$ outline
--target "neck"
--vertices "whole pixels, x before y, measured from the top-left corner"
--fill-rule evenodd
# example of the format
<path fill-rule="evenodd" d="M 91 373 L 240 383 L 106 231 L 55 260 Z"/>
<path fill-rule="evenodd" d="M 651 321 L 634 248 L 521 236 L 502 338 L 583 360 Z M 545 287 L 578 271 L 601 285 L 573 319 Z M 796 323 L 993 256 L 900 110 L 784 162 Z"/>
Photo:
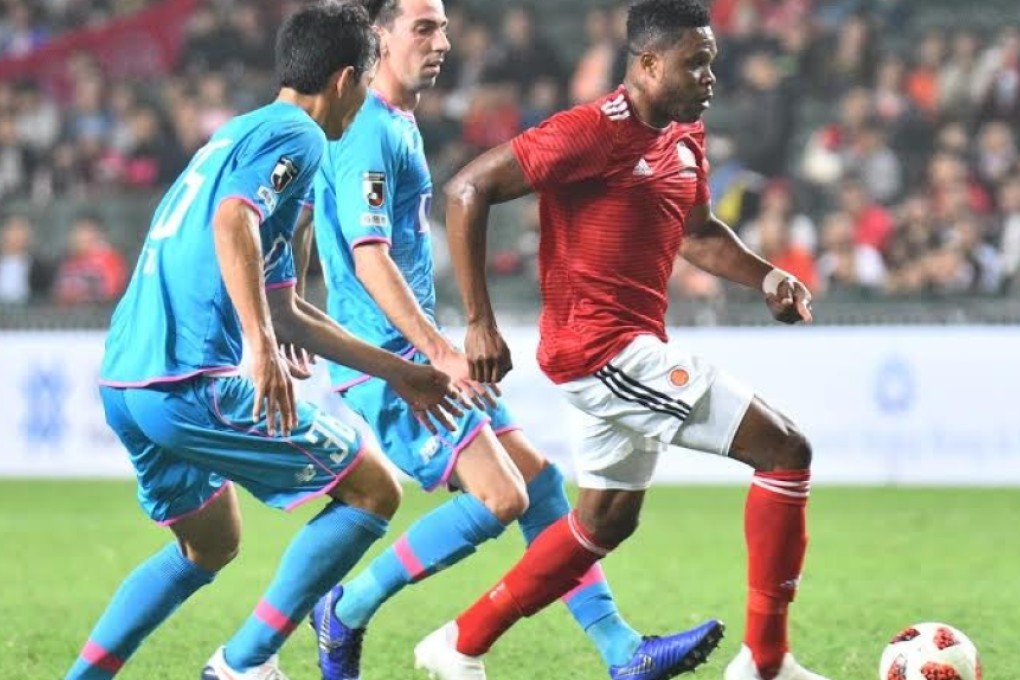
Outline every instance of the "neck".
<path fill-rule="evenodd" d="M 644 87 L 628 74 L 624 81 L 624 85 L 627 91 L 635 117 L 646 126 L 657 130 L 661 130 L 669 126 L 672 121 L 667 117 L 656 112 L 654 108 L 649 101 Z"/>
<path fill-rule="evenodd" d="M 419 92 L 410 90 L 400 83 L 393 73 L 381 66 L 372 83 L 372 88 L 378 92 L 389 104 L 404 111 L 413 112 L 417 107 L 419 100 Z"/>
<path fill-rule="evenodd" d="M 279 91 L 276 102 L 286 102 L 297 106 L 306 112 L 321 128 L 325 129 L 326 122 L 328 114 L 328 107 L 323 97 L 316 95 L 308 95 L 302 94 L 291 88 L 285 87 Z"/>

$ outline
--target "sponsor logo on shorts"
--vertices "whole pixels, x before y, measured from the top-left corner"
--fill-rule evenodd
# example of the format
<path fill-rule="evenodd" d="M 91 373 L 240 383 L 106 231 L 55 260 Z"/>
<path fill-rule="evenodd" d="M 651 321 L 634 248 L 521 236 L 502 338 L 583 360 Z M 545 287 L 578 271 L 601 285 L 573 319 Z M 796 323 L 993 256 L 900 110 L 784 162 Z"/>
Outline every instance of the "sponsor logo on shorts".
<path fill-rule="evenodd" d="M 423 444 L 419 452 L 423 460 L 427 462 L 437 454 L 440 448 L 440 441 L 438 437 L 432 436 Z"/>
<path fill-rule="evenodd" d="M 295 477 L 296 481 L 300 483 L 306 483 L 315 478 L 315 469 L 313 465 L 309 464 L 296 474 Z"/>
<path fill-rule="evenodd" d="M 680 388 L 687 386 L 690 381 L 690 374 L 688 370 L 682 367 L 675 367 L 668 373 L 668 378 L 671 385 Z"/>

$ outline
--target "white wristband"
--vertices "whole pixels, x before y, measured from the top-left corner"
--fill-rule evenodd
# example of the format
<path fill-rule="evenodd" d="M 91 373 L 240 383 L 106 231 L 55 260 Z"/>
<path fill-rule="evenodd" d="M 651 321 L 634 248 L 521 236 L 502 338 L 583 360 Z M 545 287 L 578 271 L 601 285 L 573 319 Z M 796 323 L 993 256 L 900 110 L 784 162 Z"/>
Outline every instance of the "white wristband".
<path fill-rule="evenodd" d="M 793 275 L 778 268 L 773 268 L 763 279 L 761 286 L 762 290 L 765 294 L 774 296 L 778 294 L 778 289 L 781 283 L 787 282 L 791 283 L 797 279 Z"/>

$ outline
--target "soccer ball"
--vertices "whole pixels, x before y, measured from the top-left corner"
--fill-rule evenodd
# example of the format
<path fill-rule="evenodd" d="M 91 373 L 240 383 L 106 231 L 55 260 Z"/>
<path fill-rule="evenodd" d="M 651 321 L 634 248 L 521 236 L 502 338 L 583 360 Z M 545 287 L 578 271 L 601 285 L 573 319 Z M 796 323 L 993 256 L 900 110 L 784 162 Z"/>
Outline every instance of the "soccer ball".
<path fill-rule="evenodd" d="M 982 669 L 977 649 L 968 637 L 956 628 L 942 623 L 926 622 L 906 628 L 892 639 L 882 654 L 879 672 L 879 680 L 982 680 Z"/>

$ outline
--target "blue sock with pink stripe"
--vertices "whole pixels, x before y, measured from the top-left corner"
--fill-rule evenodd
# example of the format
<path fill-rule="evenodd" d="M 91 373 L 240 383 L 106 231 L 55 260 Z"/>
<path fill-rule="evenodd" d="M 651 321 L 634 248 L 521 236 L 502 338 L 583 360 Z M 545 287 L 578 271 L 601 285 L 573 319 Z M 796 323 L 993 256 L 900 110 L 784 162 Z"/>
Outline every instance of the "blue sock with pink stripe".
<path fill-rule="evenodd" d="M 561 598 L 566 604 L 574 618 L 598 649 L 605 663 L 609 666 L 623 665 L 629 661 L 641 643 L 641 636 L 621 616 L 600 565 L 596 563 L 583 577 L 580 584 Z M 570 506 L 564 488 L 564 478 L 557 467 L 550 464 L 531 480 L 527 486 L 530 504 L 528 510 L 519 518 L 519 524 L 528 546 L 549 526 L 570 512 Z"/>
<path fill-rule="evenodd" d="M 182 554 L 178 544 L 173 542 L 141 564 L 124 580 L 94 628 L 80 655 L 64 680 L 108 680 L 114 676 L 146 637 L 196 591 L 213 580 L 215 574 L 195 565 Z"/>
<path fill-rule="evenodd" d="M 261 665 L 280 648 L 299 623 L 305 619 L 316 602 L 355 565 L 369 547 L 386 532 L 388 522 L 377 515 L 334 501 L 308 523 L 293 540 L 282 558 L 275 577 L 253 613 L 226 645 L 225 658 L 232 668 L 243 671 Z"/>
<path fill-rule="evenodd" d="M 335 609 L 336 616 L 349 628 L 363 628 L 383 603 L 406 585 L 423 579 L 444 568 L 452 565 L 473 553 L 478 545 L 501 534 L 506 528 L 493 513 L 478 499 L 468 494 L 462 494 L 439 506 L 415 522 L 398 540 L 344 587 L 344 592 Z"/>

